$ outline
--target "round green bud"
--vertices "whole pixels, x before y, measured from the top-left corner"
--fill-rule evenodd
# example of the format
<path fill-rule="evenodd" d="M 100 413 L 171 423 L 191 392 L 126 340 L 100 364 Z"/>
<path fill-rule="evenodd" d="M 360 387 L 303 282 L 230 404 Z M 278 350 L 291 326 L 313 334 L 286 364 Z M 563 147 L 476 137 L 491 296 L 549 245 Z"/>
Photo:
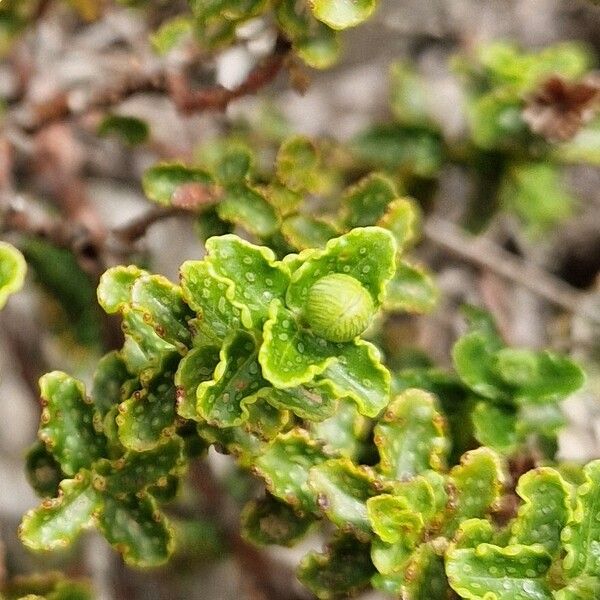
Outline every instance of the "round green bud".
<path fill-rule="evenodd" d="M 305 312 L 306 320 L 315 334 L 333 342 L 345 342 L 351 340 L 363 332 L 368 326 L 375 311 L 373 300 L 370 294 L 359 281 L 349 275 L 341 274 L 331 274 L 320 279 L 309 289 Z"/>

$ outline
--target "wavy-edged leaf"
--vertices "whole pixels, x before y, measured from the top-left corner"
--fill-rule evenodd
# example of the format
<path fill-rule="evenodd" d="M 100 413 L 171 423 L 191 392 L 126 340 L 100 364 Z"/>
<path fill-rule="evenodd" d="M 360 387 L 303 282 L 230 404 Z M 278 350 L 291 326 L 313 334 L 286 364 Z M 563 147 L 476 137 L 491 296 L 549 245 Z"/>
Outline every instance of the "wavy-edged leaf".
<path fill-rule="evenodd" d="M 553 592 L 553 600 L 596 600 L 600 595 L 600 578 L 589 576 L 581 576 L 571 581 L 562 589 Z"/>
<path fill-rule="evenodd" d="M 349 228 L 362 227 L 376 224 L 379 220 L 383 218 L 392 202 L 398 199 L 395 182 L 387 176 L 379 173 L 372 173 L 345 191 L 342 198 L 344 217 L 344 224 Z"/>
<path fill-rule="evenodd" d="M 318 175 L 319 157 L 318 152 L 313 142 L 304 136 L 297 135 L 286 139 L 281 145 L 276 158 L 276 174 L 279 181 L 292 191 L 299 192 L 306 190 L 313 191 L 318 182 Z"/>
<path fill-rule="evenodd" d="M 446 571 L 451 587 L 463 598 L 470 600 L 485 600 L 494 598 L 496 600 L 551 600 L 552 596 L 544 577 L 551 564 L 551 558 L 541 546 L 512 545 L 503 548 L 482 542 L 476 549 L 451 549 L 446 556 Z"/>
<path fill-rule="evenodd" d="M 517 494 L 523 499 L 523 504 L 519 509 L 518 514 L 511 528 L 512 536 L 509 544 L 521 544 L 531 546 L 535 544 L 541 544 L 551 556 L 555 556 L 561 548 L 560 533 L 571 518 L 570 491 L 566 483 L 557 471 L 548 467 L 540 467 L 521 476 L 516 489 Z"/>
<path fill-rule="evenodd" d="M 55 497 L 58 493 L 60 483 L 66 476 L 59 464 L 41 441 L 37 441 L 29 450 L 26 457 L 26 474 L 28 481 L 38 495 L 38 496 L 50 498 Z"/>
<path fill-rule="evenodd" d="M 276 210 L 279 215 L 284 218 L 297 212 L 304 200 L 304 195 L 300 192 L 295 192 L 277 181 L 273 181 L 265 190 L 266 197 L 269 202 Z"/>
<path fill-rule="evenodd" d="M 323 381 L 315 382 L 292 388 L 280 389 L 272 387 L 265 388 L 259 392 L 259 396 L 279 410 L 289 410 L 302 419 L 313 421 L 322 421 L 332 416 L 336 410 L 338 397 L 333 391 L 328 383 Z"/>
<path fill-rule="evenodd" d="M 311 514 L 300 518 L 290 506 L 278 500 L 269 494 L 264 497 L 250 502 L 244 507 L 241 516 L 241 533 L 246 540 L 261 546 L 276 545 L 289 547 L 294 545 L 305 536 L 310 527 L 315 521 Z"/>
<path fill-rule="evenodd" d="M 104 500 L 104 509 L 98 520 L 98 527 L 108 542 L 120 552 L 127 564 L 138 567 L 154 567 L 165 563 L 173 551 L 173 537 L 171 528 L 151 497 L 142 495 L 118 499 L 114 497 L 106 496 Z"/>
<path fill-rule="evenodd" d="M 24 256 L 13 245 L 0 241 L 0 310 L 4 307 L 10 295 L 20 290 L 24 283 L 27 267 Z"/>
<path fill-rule="evenodd" d="M 297 250 L 303 250 L 311 248 L 323 248 L 329 240 L 339 234 L 338 230 L 331 224 L 324 220 L 300 214 L 296 214 L 286 218 L 281 225 L 281 232 L 288 244 Z"/>
<path fill-rule="evenodd" d="M 200 346 L 192 349 L 180 362 L 176 372 L 174 380 L 177 390 L 177 413 L 187 419 L 199 420 L 199 415 L 197 409 L 197 389 L 200 384 L 210 380 L 219 361 L 219 349 L 215 346 Z"/>
<path fill-rule="evenodd" d="M 92 401 L 87 397 L 83 383 L 61 372 L 55 371 L 43 376 L 40 380 L 42 403 L 41 425 L 38 436 L 57 460 L 66 474 L 73 477 L 81 468 L 88 468 L 98 458 L 103 456 L 106 450 L 106 439 L 94 428 L 94 409 Z"/>
<path fill-rule="evenodd" d="M 142 179 L 142 185 L 145 195 L 151 200 L 159 204 L 170 207 L 173 195 L 180 186 L 187 184 L 196 183 L 211 186 L 213 183 L 212 178 L 204 171 L 200 169 L 186 166 L 181 163 L 176 162 L 172 163 L 165 162 L 156 165 L 147 170 Z"/>
<path fill-rule="evenodd" d="M 208 239 L 205 245 L 209 254 L 209 261 L 218 275 L 233 282 L 231 301 L 242 310 L 242 321 L 246 327 L 260 327 L 268 317 L 269 306 L 273 299 L 282 298 L 289 284 L 289 273 L 282 264 L 277 262 L 274 253 L 267 247 L 253 245 L 232 234 Z"/>
<path fill-rule="evenodd" d="M 309 485 L 315 493 L 317 498 L 317 504 L 330 521 L 343 530 L 351 528 L 360 539 L 369 536 L 371 528 L 367 514 L 367 508 L 366 503 L 369 498 L 378 494 L 381 489 L 381 482 L 377 480 L 372 470 L 367 467 L 357 466 L 348 458 L 341 458 L 328 460 L 310 469 L 309 478 Z"/>
<path fill-rule="evenodd" d="M 102 503 L 100 496 L 91 484 L 91 477 L 88 471 L 80 471 L 74 479 L 69 479 L 61 481 L 59 494 L 57 498 L 44 500 L 40 506 L 27 512 L 23 519 L 19 529 L 20 538 L 27 547 L 34 550 L 43 550 L 48 551 L 67 547 L 75 540 L 82 530 L 92 526 Z"/>
<path fill-rule="evenodd" d="M 326 548 L 324 553 L 311 552 L 304 557 L 299 566 L 297 574 L 298 578 L 319 600 L 326 600 L 351 597 L 368 586 L 370 579 L 375 572 L 369 554 L 369 544 L 360 542 L 354 536 L 342 534 L 336 537 Z"/>
<path fill-rule="evenodd" d="M 179 357 L 175 355 L 165 362 L 162 370 L 153 377 L 143 389 L 135 392 L 132 397 L 119 404 L 119 413 L 117 417 L 118 433 L 121 443 L 128 449 L 141 452 L 153 449 L 165 438 L 169 437 L 175 432 L 176 402 L 176 389 L 173 380 Z"/>
<path fill-rule="evenodd" d="M 374 11 L 378 4 L 378 0 L 312 0 L 311 6 L 315 17 L 333 29 L 337 30 L 341 30 L 356 26 L 369 18 Z"/>
<path fill-rule="evenodd" d="M 311 287 L 322 277 L 337 273 L 353 277 L 371 294 L 375 307 L 379 306 L 384 298 L 386 285 L 395 272 L 395 263 L 396 245 L 392 234 L 387 230 L 377 227 L 363 227 L 354 229 L 345 235 L 331 239 L 323 250 L 310 251 L 304 263 L 293 274 L 287 294 L 287 304 L 292 309 L 302 311 L 306 304 Z"/>
<path fill-rule="evenodd" d="M 464 454 L 459 465 L 452 468 L 449 474 L 450 496 L 452 509 L 445 527 L 447 534 L 451 535 L 462 521 L 473 518 L 483 518 L 497 505 L 501 495 L 505 477 L 502 463 L 498 455 L 490 449 L 483 447 Z"/>
<path fill-rule="evenodd" d="M 148 273 L 134 265 L 113 267 L 104 272 L 100 279 L 97 291 L 97 295 L 98 301 L 107 314 L 112 314 L 123 311 L 124 307 L 131 302 L 131 294 L 133 286 L 137 280 L 144 276 L 148 276 Z"/>
<path fill-rule="evenodd" d="M 251 432 L 240 427 L 222 428 L 216 427 L 200 421 L 197 426 L 198 436 L 205 442 L 210 445 L 214 445 L 217 451 L 230 454 L 236 457 L 239 464 L 249 468 L 253 466 L 258 456 L 262 455 L 266 446 L 265 442 Z"/>
<path fill-rule="evenodd" d="M 411 389 L 404 392 L 392 401 L 376 426 L 374 433 L 374 440 L 381 458 L 378 468 L 382 474 L 393 479 L 406 479 L 429 469 L 441 470 L 444 466 L 448 445 L 445 435 L 445 426 L 443 418 L 437 410 L 437 404 L 432 394 L 416 389 Z"/>
<path fill-rule="evenodd" d="M 322 374 L 323 379 L 329 383 L 338 397 L 348 398 L 355 402 L 360 413 L 368 417 L 375 417 L 385 408 L 388 403 L 391 386 L 391 375 L 382 363 L 379 352 L 373 344 L 357 338 L 352 343 L 346 344 L 340 349 L 335 361 L 328 364 Z"/>
<path fill-rule="evenodd" d="M 448 585 L 444 567 L 444 562 L 433 547 L 433 543 L 421 545 L 412 556 L 410 562 L 406 565 L 405 579 L 402 590 L 405 597 L 409 600 L 431 600 L 434 598 L 444 598 L 448 593 Z"/>
<path fill-rule="evenodd" d="M 180 274 L 183 296 L 190 307 L 199 312 L 199 317 L 191 323 L 195 330 L 195 344 L 220 344 L 231 331 L 241 327 L 241 309 L 232 302 L 235 297 L 234 286 L 229 280 L 217 275 L 212 265 L 207 261 L 186 261 L 180 268 Z"/>
<path fill-rule="evenodd" d="M 422 267 L 401 260 L 398 264 L 394 275 L 387 285 L 383 305 L 385 310 L 394 312 L 399 311 L 404 311 L 412 313 L 427 313 L 432 311 L 437 304 L 439 297 L 439 291 L 431 275 Z"/>
<path fill-rule="evenodd" d="M 415 242 L 420 233 L 420 229 L 421 213 L 415 201 L 407 197 L 403 197 L 391 201 L 388 205 L 384 213 L 375 224 L 380 227 L 387 229 L 394 235 L 399 252 L 404 251 Z"/>
<path fill-rule="evenodd" d="M 122 387 L 127 381 L 131 379 L 131 375 L 127 369 L 127 366 L 119 351 L 112 351 L 101 358 L 94 372 L 92 390 L 91 394 L 95 407 L 98 412 L 101 419 L 105 417 L 109 410 L 116 406 L 123 400 L 122 393 Z"/>
<path fill-rule="evenodd" d="M 256 459 L 255 468 L 258 474 L 265 480 L 267 488 L 272 495 L 282 500 L 293 507 L 298 513 L 305 514 L 317 510 L 317 496 L 308 483 L 309 470 L 327 459 L 319 444 L 310 439 L 306 431 L 299 429 L 295 429 L 280 435 L 265 448 L 262 454 Z"/>
<path fill-rule="evenodd" d="M 277 216 L 273 207 L 259 190 L 246 184 L 236 184 L 227 186 L 216 208 L 218 216 L 225 221 L 241 227 L 250 233 L 260 237 L 267 237 L 273 234 L 277 229 L 279 224 Z"/>
<path fill-rule="evenodd" d="M 146 491 L 153 486 L 166 487 L 170 476 L 181 476 L 185 470 L 185 463 L 182 440 L 177 437 L 172 437 L 148 452 L 137 452 L 129 451 L 122 457 L 113 461 L 106 461 L 96 466 L 94 474 L 94 486 L 101 492 L 107 492 L 118 497 Z"/>
<path fill-rule="evenodd" d="M 287 429 L 293 417 L 289 411 L 277 409 L 258 394 L 255 401 L 247 405 L 248 417 L 243 426 L 244 429 L 256 435 L 263 440 L 272 440 L 280 433 Z"/>
<path fill-rule="evenodd" d="M 412 507 L 404 497 L 390 494 L 381 494 L 368 499 L 366 505 L 369 522 L 373 530 L 380 539 L 388 544 L 396 544 L 402 540 L 411 541 L 413 547 L 421 535 L 424 525 L 423 519 L 418 508 Z"/>
<path fill-rule="evenodd" d="M 340 352 L 343 344 L 337 344 L 316 336 L 311 331 L 301 327 L 292 313 L 284 308 L 280 302 L 273 301 L 269 311 L 269 318 L 264 325 L 263 336 L 264 341 L 260 349 L 258 359 L 262 368 L 263 376 L 277 388 L 294 388 L 311 381 L 335 361 L 335 355 Z"/>
<path fill-rule="evenodd" d="M 258 391 L 269 385 L 262 377 L 257 355 L 258 351 L 257 342 L 250 333 L 240 330 L 233 334 L 224 344 L 220 352 L 220 361 L 215 369 L 213 379 L 201 383 L 197 389 L 197 408 L 199 415 L 209 423 L 221 427 L 233 427 L 241 424 L 248 419 L 248 410 L 247 405 L 256 401 Z"/>
<path fill-rule="evenodd" d="M 600 577 L 600 521 L 597 516 L 600 512 L 600 459 L 587 464 L 584 468 L 585 482 L 577 488 L 577 502 L 572 518 L 562 532 L 562 541 L 567 554 L 562 564 L 568 577 L 573 578 L 583 575 Z"/>

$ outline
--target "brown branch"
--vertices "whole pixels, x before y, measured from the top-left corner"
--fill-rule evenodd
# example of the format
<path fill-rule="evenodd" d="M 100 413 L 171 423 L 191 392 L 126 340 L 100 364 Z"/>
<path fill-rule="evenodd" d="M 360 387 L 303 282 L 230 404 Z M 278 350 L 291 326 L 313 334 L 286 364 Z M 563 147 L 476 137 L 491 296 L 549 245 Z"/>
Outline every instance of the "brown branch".
<path fill-rule="evenodd" d="M 151 226 L 160 221 L 189 212 L 181 208 L 169 207 L 165 208 L 159 207 L 151 209 L 139 217 L 133 219 L 124 225 L 117 227 L 111 231 L 112 236 L 121 242 L 127 245 L 131 245 L 145 235 Z"/>
<path fill-rule="evenodd" d="M 588 306 L 586 302 L 587 295 L 579 291 L 536 265 L 521 259 L 503 249 L 484 237 L 469 237 L 458 227 L 452 223 L 436 217 L 430 217 L 424 225 L 424 236 L 431 242 L 463 260 L 495 273 L 528 289 L 552 304 L 570 312 L 577 314 L 595 322 L 600 322 L 600 314 Z"/>

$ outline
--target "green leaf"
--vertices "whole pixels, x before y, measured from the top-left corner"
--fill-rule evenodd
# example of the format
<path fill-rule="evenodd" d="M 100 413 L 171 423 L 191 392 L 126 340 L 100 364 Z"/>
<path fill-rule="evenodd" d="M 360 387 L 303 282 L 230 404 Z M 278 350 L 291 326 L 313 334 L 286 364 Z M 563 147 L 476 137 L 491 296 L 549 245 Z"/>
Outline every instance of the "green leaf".
<path fill-rule="evenodd" d="M 212 379 L 201 383 L 197 389 L 197 408 L 199 415 L 209 423 L 221 427 L 232 427 L 240 425 L 248 419 L 248 405 L 257 400 L 257 392 L 268 384 L 262 377 L 257 355 L 258 349 L 256 341 L 252 335 L 240 329 L 225 342 L 220 352 L 220 361 L 216 368 Z"/>
<path fill-rule="evenodd" d="M 518 445 L 519 439 L 517 428 L 518 419 L 516 411 L 511 407 L 505 407 L 494 405 L 484 401 L 477 403 L 472 413 L 472 417 L 475 437 L 480 444 L 489 447 L 502 454 L 509 455 L 513 453 Z"/>
<path fill-rule="evenodd" d="M 554 600 L 594 600 L 598 598 L 600 594 L 600 579 L 596 577 L 585 576 L 581 576 L 569 582 L 567 586 L 557 591 L 553 592 L 553 596 Z"/>
<path fill-rule="evenodd" d="M 294 192 L 279 182 L 274 180 L 264 191 L 267 199 L 281 217 L 285 217 L 296 213 L 298 209 L 304 201 L 304 195 L 300 192 Z"/>
<path fill-rule="evenodd" d="M 263 398 L 257 396 L 256 401 L 247 405 L 248 414 L 248 418 L 243 425 L 244 429 L 255 434 L 260 438 L 267 441 L 274 439 L 278 434 L 287 429 L 292 417 L 290 412 L 286 410 L 280 410 L 274 407 Z"/>
<path fill-rule="evenodd" d="M 529 546 L 541 543 L 551 556 L 555 556 L 561 549 L 561 543 L 560 538 L 561 532 L 571 517 L 570 491 L 565 482 L 557 471 L 548 467 L 540 467 L 521 476 L 516 489 L 517 494 L 523 499 L 524 503 L 519 509 L 517 517 L 511 528 L 512 536 L 509 544 L 521 544 Z"/>
<path fill-rule="evenodd" d="M 305 262 L 293 274 L 287 293 L 287 303 L 290 308 L 300 311 L 304 309 L 312 286 L 322 277 L 336 273 L 350 276 L 357 280 L 371 294 L 375 307 L 379 306 L 384 298 L 386 284 L 395 272 L 395 262 L 396 246 L 393 236 L 386 230 L 376 227 L 355 228 L 345 235 L 329 240 L 324 250 L 308 251 Z"/>
<path fill-rule="evenodd" d="M 390 103 L 396 122 L 406 125 L 426 125 L 429 120 L 427 95 L 429 91 L 423 79 L 410 63 L 402 61 L 392 64 L 390 71 L 390 80 L 391 96 Z"/>
<path fill-rule="evenodd" d="M 299 580 L 320 600 L 326 600 L 351 597 L 368 586 L 371 576 L 375 573 L 369 554 L 369 544 L 363 543 L 350 535 L 339 535 L 327 547 L 324 553 L 311 552 L 304 557 L 300 563 L 297 575 Z"/>
<path fill-rule="evenodd" d="M 453 546 L 458 549 L 467 548 L 475 548 L 484 543 L 493 543 L 495 534 L 494 527 L 490 521 L 486 519 L 473 518 L 465 520 L 461 523 L 454 536 Z"/>
<path fill-rule="evenodd" d="M 26 458 L 26 474 L 28 481 L 38 495 L 42 497 L 53 497 L 57 495 L 61 481 L 66 477 L 59 464 L 53 456 L 46 448 L 44 444 L 38 441 L 28 450 Z"/>
<path fill-rule="evenodd" d="M 443 598 L 448 596 L 448 585 L 446 575 L 444 571 L 444 562 L 433 547 L 433 543 L 428 544 L 422 544 L 415 552 L 406 568 L 406 576 L 403 588 L 404 595 L 411 600 L 431 600 L 434 598 Z"/>
<path fill-rule="evenodd" d="M 188 320 L 193 316 L 183 298 L 181 288 L 173 284 L 160 275 L 148 275 L 140 278 L 134 283 L 131 293 L 132 307 L 142 312 L 144 320 L 147 324 L 151 325 L 160 337 L 177 348 L 181 352 L 185 352 L 187 347 L 191 342 L 191 334 L 187 325 Z"/>
<path fill-rule="evenodd" d="M 323 462 L 327 458 L 321 449 L 318 443 L 310 439 L 306 431 L 299 429 L 294 429 L 287 433 L 281 434 L 265 448 L 262 454 L 256 458 L 256 471 L 265 480 L 267 488 L 272 495 L 282 500 L 293 507 L 299 515 L 317 511 L 317 496 L 308 484 L 308 477 L 310 468 Z"/>
<path fill-rule="evenodd" d="M 347 344 L 339 351 L 335 361 L 327 365 L 322 374 L 323 379 L 330 384 L 333 390 L 340 398 L 345 397 L 355 402 L 360 413 L 368 417 L 376 417 L 387 405 L 389 398 L 391 383 L 391 376 L 388 370 L 382 364 L 379 352 L 375 346 L 363 340 L 357 339 L 352 343 Z"/>
<path fill-rule="evenodd" d="M 63 480 L 60 485 L 60 492 L 57 498 L 44 500 L 40 506 L 27 512 L 23 519 L 19 529 L 20 538 L 28 548 L 39 551 L 43 550 L 48 551 L 67 547 L 73 542 L 82 530 L 91 526 L 94 522 L 101 505 L 100 496 L 92 486 L 90 473 L 81 470 L 74 479 Z"/>
<path fill-rule="evenodd" d="M 584 384 L 585 374 L 577 364 L 567 358 L 548 351 L 536 352 L 524 349 L 504 348 L 497 353 L 495 368 L 502 379 L 508 384 L 518 388 L 515 394 L 515 401 L 521 404 L 536 403 L 554 403 L 563 399 L 576 391 Z"/>
<path fill-rule="evenodd" d="M 173 549 L 172 531 L 165 518 L 157 509 L 155 503 L 150 496 L 135 496 L 122 499 L 106 496 L 104 502 L 104 509 L 98 520 L 98 526 L 109 543 L 119 551 L 128 565 L 139 567 L 154 567 L 166 563 Z"/>
<path fill-rule="evenodd" d="M 396 241 L 399 253 L 404 251 L 414 243 L 420 234 L 420 228 L 421 214 L 417 204 L 410 198 L 398 198 L 389 203 L 384 214 L 380 217 L 376 223 L 377 226 L 387 229 L 393 234 Z"/>
<path fill-rule="evenodd" d="M 275 210 L 260 191 L 246 184 L 236 184 L 226 187 L 223 195 L 216 209 L 219 217 L 225 221 L 241 227 L 250 233 L 259 237 L 267 237 L 273 234 L 278 228 L 279 224 Z"/>
<path fill-rule="evenodd" d="M 373 530 L 380 539 L 388 544 L 396 544 L 403 540 L 412 542 L 413 547 L 421 535 L 424 525 L 423 518 L 417 508 L 413 508 L 404 497 L 388 494 L 382 494 L 368 499 L 366 505 L 369 521 Z"/>
<path fill-rule="evenodd" d="M 131 303 L 131 295 L 133 286 L 137 280 L 144 276 L 148 275 L 148 273 L 134 265 L 128 266 L 118 266 L 109 269 L 101 276 L 97 291 L 98 301 L 107 314 L 114 314 L 118 312 L 123 312 L 124 308 Z"/>
<path fill-rule="evenodd" d="M 340 30 L 356 26 L 369 18 L 377 6 L 379 0 L 313 0 L 311 5 L 315 17 L 335 30 Z"/>
<path fill-rule="evenodd" d="M 399 480 L 411 477 L 429 469 L 441 470 L 444 466 L 447 449 L 447 442 L 445 436 L 445 426 L 443 418 L 437 410 L 436 401 L 432 395 L 421 390 L 413 389 L 404 392 L 391 402 L 376 426 L 374 432 L 374 440 L 381 458 L 378 468 L 385 476 Z"/>
<path fill-rule="evenodd" d="M 497 504 L 501 495 L 505 476 L 503 470 L 503 466 L 498 455 L 488 448 L 483 447 L 464 453 L 460 464 L 451 469 L 449 476 L 451 511 L 445 527 L 447 532 L 450 536 L 462 521 L 474 518 L 481 518 L 487 515 Z"/>
<path fill-rule="evenodd" d="M 338 235 L 337 229 L 331 224 L 324 220 L 299 214 L 286 217 L 281 226 L 281 232 L 289 245 L 298 250 L 303 250 L 311 248 L 323 248 L 330 239 Z"/>
<path fill-rule="evenodd" d="M 260 327 L 268 317 L 269 305 L 274 298 L 282 298 L 289 284 L 289 275 L 287 270 L 282 264 L 277 262 L 274 254 L 269 248 L 253 245 L 233 235 L 210 238 L 206 243 L 209 261 L 217 275 L 231 281 L 233 285 L 231 296 L 231 302 L 242 311 L 242 322 L 247 327 Z"/>
<path fill-rule="evenodd" d="M 396 200 L 398 196 L 394 182 L 384 174 L 372 173 L 362 179 L 356 184 L 345 191 L 342 199 L 344 216 L 344 222 L 347 228 L 352 228 L 373 225 L 383 218 L 392 202 Z"/>
<path fill-rule="evenodd" d="M 240 327 L 241 321 L 241 309 L 232 302 L 235 298 L 234 286 L 231 281 L 217 275 L 211 264 L 207 261 L 186 261 L 180 268 L 181 283 L 183 296 L 190 307 L 199 313 L 199 320 L 192 322 L 196 329 L 195 343 L 220 344 L 231 331 Z"/>
<path fill-rule="evenodd" d="M 142 184 L 145 195 L 152 201 L 165 206 L 170 206 L 173 194 L 180 186 L 191 183 L 197 183 L 209 186 L 213 183 L 211 178 L 207 173 L 200 169 L 186 166 L 180 163 L 161 163 L 146 171 L 142 180 Z"/>
<path fill-rule="evenodd" d="M 318 505 L 331 522 L 345 531 L 351 530 L 361 539 L 369 536 L 371 528 L 367 515 L 367 508 L 366 503 L 369 498 L 378 494 L 381 488 L 381 484 L 369 468 L 355 465 L 347 458 L 328 460 L 310 469 L 309 484 L 316 495 Z"/>
<path fill-rule="evenodd" d="M 112 351 L 100 359 L 94 373 L 92 391 L 92 399 L 101 419 L 105 417 L 109 410 L 121 403 L 124 398 L 122 394 L 122 386 L 131 379 L 131 374 L 127 371 L 127 366 L 119 351 Z"/>
<path fill-rule="evenodd" d="M 117 417 L 118 433 L 121 443 L 128 449 L 141 452 L 153 449 L 165 439 L 171 436 L 175 430 L 176 404 L 176 389 L 173 380 L 179 357 L 176 355 L 165 362 L 162 370 L 154 376 L 142 390 L 134 392 L 133 396 L 119 405 L 119 413 Z"/>
<path fill-rule="evenodd" d="M 219 361 L 219 349 L 214 346 L 200 346 L 192 349 L 180 362 L 174 379 L 177 390 L 177 413 L 187 419 L 199 420 L 199 415 L 197 409 L 197 389 L 200 384 L 210 380 Z"/>
<path fill-rule="evenodd" d="M 113 134 L 120 136 L 125 143 L 131 146 L 142 144 L 149 138 L 150 133 L 150 129 L 147 123 L 139 118 L 114 114 L 107 114 L 98 127 L 98 134 L 101 136 L 107 136 Z"/>
<path fill-rule="evenodd" d="M 258 396 L 265 399 L 268 403 L 280 410 L 289 410 L 302 419 L 313 421 L 321 421 L 331 416 L 336 411 L 338 395 L 332 390 L 331 385 L 324 381 L 314 381 L 316 382 L 292 388 L 280 389 L 272 387 L 264 388 L 258 392 Z"/>
<path fill-rule="evenodd" d="M 600 521 L 598 517 L 600 510 L 600 461 L 596 460 L 591 462 L 584 467 L 585 482 L 577 488 L 577 503 L 572 518 L 562 532 L 562 542 L 567 554 L 563 562 L 563 566 L 566 574 L 569 578 L 585 575 L 600 577 L 600 545 L 598 541 L 600 537 Z"/>
<path fill-rule="evenodd" d="M 451 549 L 446 556 L 446 571 L 451 587 L 463 598 L 470 600 L 485 600 L 493 598 L 497 600 L 549 600 L 553 597 L 543 578 L 551 564 L 551 558 L 541 546 L 533 546 L 513 545 L 503 548 L 482 542 L 476 549 Z"/>
<path fill-rule="evenodd" d="M 290 506 L 281 502 L 270 495 L 266 496 L 260 499 L 249 502 L 244 508 L 241 515 L 241 533 L 245 539 L 260 546 L 276 545 L 290 547 L 296 544 L 305 536 L 311 525 L 315 522 L 312 516 L 299 517 Z"/>
<path fill-rule="evenodd" d="M 10 295 L 20 290 L 23 286 L 27 267 L 24 257 L 17 249 L 10 244 L 0 241 L 0 310 L 4 307 Z"/>
<path fill-rule="evenodd" d="M 248 178 L 253 166 L 253 155 L 251 149 L 246 145 L 242 143 L 228 143 L 217 161 L 215 174 L 219 182 L 225 185 L 239 184 L 243 182 Z"/>
<path fill-rule="evenodd" d="M 384 309 L 388 311 L 405 311 L 413 313 L 428 313 L 434 309 L 439 299 L 439 291 L 431 276 L 424 268 L 403 261 L 398 263 L 394 277 L 387 283 L 384 302 Z"/>
<path fill-rule="evenodd" d="M 335 360 L 334 356 L 340 351 L 342 345 L 333 343 L 315 336 L 311 331 L 301 328 L 292 313 L 285 309 L 280 302 L 274 301 L 270 307 L 269 318 L 265 324 L 263 332 L 263 343 L 260 349 L 258 359 L 262 368 L 263 376 L 277 388 L 293 388 L 312 381 L 316 375 L 320 374 Z"/>
<path fill-rule="evenodd" d="M 55 371 L 43 376 L 40 380 L 40 385 L 43 408 L 40 423 L 39 437 L 57 460 L 66 474 L 73 477 L 81 468 L 88 468 L 98 458 L 103 456 L 106 450 L 106 440 L 94 428 L 94 408 L 92 402 L 86 395 L 83 383 L 61 372 Z"/>
<path fill-rule="evenodd" d="M 294 192 L 300 192 L 305 190 L 314 191 L 318 183 L 319 156 L 316 148 L 310 140 L 303 136 L 293 136 L 283 141 L 276 158 L 276 175 L 281 183 Z"/>

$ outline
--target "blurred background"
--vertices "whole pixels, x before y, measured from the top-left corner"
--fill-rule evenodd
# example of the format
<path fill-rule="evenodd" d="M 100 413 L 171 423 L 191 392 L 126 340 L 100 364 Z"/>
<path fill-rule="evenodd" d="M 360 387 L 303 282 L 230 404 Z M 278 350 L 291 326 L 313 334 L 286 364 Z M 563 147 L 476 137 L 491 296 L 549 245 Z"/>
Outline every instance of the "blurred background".
<path fill-rule="evenodd" d="M 202 255 L 202 223 L 176 211 L 145 227 L 141 236 L 132 227 L 154 209 L 140 186 L 144 170 L 161 160 L 206 161 L 221 135 L 247 140 L 268 170 L 279 142 L 291 131 L 324 139 L 331 159 L 349 183 L 370 168 L 388 170 L 420 203 L 425 215 L 424 236 L 414 255 L 435 272 L 443 297 L 432 316 L 399 318 L 389 334 L 389 345 L 411 343 L 443 365 L 449 365 L 449 349 L 460 332 L 459 305 L 468 300 L 491 309 L 509 343 L 536 348 L 551 347 L 579 358 L 590 375 L 586 388 L 564 404 L 569 425 L 560 436 L 559 456 L 580 462 L 600 456 L 600 297 L 596 280 L 600 265 L 600 129 L 596 114 L 600 85 L 594 72 L 600 52 L 600 9 L 586 0 L 383 0 L 373 19 L 344 35 L 341 59 L 334 68 L 319 73 L 291 60 L 256 93 L 233 99 L 222 111 L 209 105 L 190 108 L 168 96 L 157 82 L 165 71 L 187 70 L 196 86 L 238 88 L 255 66 L 273 54 L 277 35 L 268 20 L 245 24 L 234 45 L 210 58 L 185 41 L 161 55 L 149 38 L 163 18 L 177 12 L 177 2 L 160 4 L 153 11 L 96 1 L 32 3 L 27 24 L 14 24 L 8 0 L 0 1 L 0 224 L 2 238 L 21 247 L 32 266 L 24 292 L 14 296 L 0 316 L 0 537 L 5 549 L 0 574 L 64 567 L 70 574 L 91 576 L 100 599 L 268 598 L 244 577 L 244 561 L 223 544 L 200 495 L 202 473 L 193 473 L 183 492 L 178 519 L 195 519 L 172 569 L 144 574 L 130 573 L 103 541 L 91 534 L 66 555 L 40 558 L 27 553 L 17 540 L 16 529 L 23 512 L 38 503 L 22 468 L 25 454 L 35 438 L 40 410 L 36 380 L 45 371 L 62 368 L 87 381 L 102 347 L 113 347 L 119 328 L 95 309 L 95 282 L 103 267 L 136 260 L 175 280 L 180 262 Z M 558 82 L 559 89 L 522 89 L 515 98 L 482 101 L 482 73 L 501 73 L 502 56 L 512 53 L 526 56 L 557 46 L 568 76 L 587 86 L 585 95 Z M 292 582 L 292 567 L 303 549 L 269 551 L 262 564 L 281 599 L 310 597 Z M 225 458 L 211 453 L 210 466 L 234 499 L 223 505 L 223 519 L 237 520 L 235 497 L 247 483 Z M 126 133 L 107 122 L 106 114 L 133 118 Z M 472 245 L 472 232 L 484 238 L 489 246 Z M 547 106 L 561 113 L 548 123 Z M 486 130 L 481 123 L 494 123 L 495 130 Z M 551 153 L 539 140 L 554 144 Z"/>

